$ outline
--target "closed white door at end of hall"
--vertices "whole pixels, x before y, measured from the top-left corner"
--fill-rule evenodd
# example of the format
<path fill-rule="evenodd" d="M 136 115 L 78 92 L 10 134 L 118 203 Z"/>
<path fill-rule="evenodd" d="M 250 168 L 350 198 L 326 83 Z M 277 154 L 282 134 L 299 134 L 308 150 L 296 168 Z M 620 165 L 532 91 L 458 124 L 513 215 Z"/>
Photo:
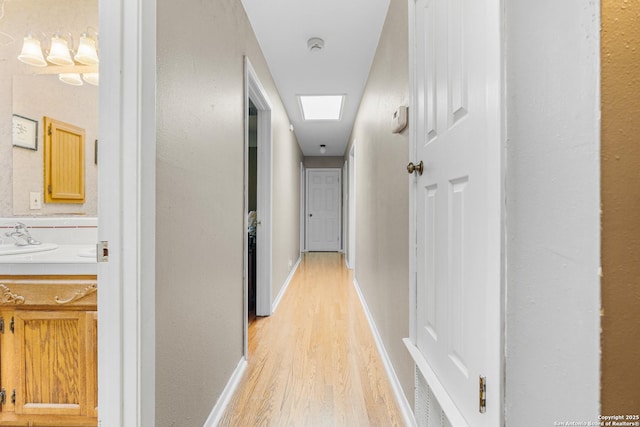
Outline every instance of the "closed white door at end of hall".
<path fill-rule="evenodd" d="M 307 227 L 307 251 L 338 251 L 341 247 L 341 194 L 340 169 L 307 169 L 307 213 L 306 217 Z"/>

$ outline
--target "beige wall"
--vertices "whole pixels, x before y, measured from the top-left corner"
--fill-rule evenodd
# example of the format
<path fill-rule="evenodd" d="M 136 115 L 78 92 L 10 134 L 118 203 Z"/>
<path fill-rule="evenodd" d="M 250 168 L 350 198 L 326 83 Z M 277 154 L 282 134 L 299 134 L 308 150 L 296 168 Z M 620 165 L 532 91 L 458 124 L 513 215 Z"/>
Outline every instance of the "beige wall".
<path fill-rule="evenodd" d="M 603 0 L 602 5 L 601 61 L 602 71 L 601 99 L 602 103 L 602 273 L 602 358 L 601 401 L 603 414 L 636 414 L 640 405 L 640 264 L 640 222 L 637 217 L 640 210 L 640 174 L 638 170 L 640 163 L 640 80 L 638 76 L 640 64 L 640 3 Z"/>
<path fill-rule="evenodd" d="M 92 86 L 72 87 L 58 81 L 56 76 L 33 76 L 42 69 L 24 64 L 17 60 L 25 34 L 30 31 L 41 31 L 51 35 L 52 31 L 59 30 L 71 32 L 76 43 L 81 32 L 89 26 L 98 29 L 98 0 L 65 0 L 53 2 L 46 0 L 22 0 L 3 2 L 4 15 L 0 21 L 0 65 L 0 217 L 9 217 L 14 215 L 14 200 L 17 205 L 15 213 L 40 215 L 47 214 L 80 213 L 96 216 L 96 168 L 93 161 L 94 138 L 97 133 L 97 88 Z M 42 117 L 46 115 L 87 129 L 86 164 L 86 203 L 82 205 L 43 204 L 43 210 L 29 211 L 28 206 L 29 191 L 42 191 L 43 175 L 42 139 L 43 129 Z M 33 83 L 25 87 L 16 102 L 17 113 L 38 121 L 38 151 L 12 147 L 12 116 L 14 105 L 14 75 L 24 79 L 32 79 Z M 16 190 L 14 195 L 14 153 L 16 158 Z M 76 109 L 77 104 L 84 104 L 86 115 Z M 73 101 L 55 103 L 56 99 Z M 13 37 L 13 43 L 5 34 Z"/>
<path fill-rule="evenodd" d="M 340 156 L 305 156 L 304 159 L 304 166 L 307 168 L 342 168 L 344 164 L 344 157 Z"/>
<path fill-rule="evenodd" d="M 408 105 L 409 97 L 407 2 L 403 0 L 391 0 L 389 10 L 356 121 L 349 146 L 345 152 L 346 157 L 355 140 L 356 148 L 356 253 L 355 274 L 408 401 L 413 405 L 413 363 L 401 339 L 409 336 L 409 235 L 409 184 L 406 166 L 409 160 L 409 135 L 406 130 L 401 134 L 391 134 L 391 118 L 397 106 Z"/>
<path fill-rule="evenodd" d="M 220 0 L 213 2 L 177 2 L 164 0 L 157 3 L 157 139 L 156 325 L 156 426 L 202 426 L 243 355 L 243 243 L 246 238 L 243 222 L 245 214 L 243 181 L 244 145 L 244 55 L 248 56 L 270 98 L 273 108 L 273 279 L 275 296 L 288 273 L 287 266 L 290 259 L 297 259 L 299 252 L 298 210 L 299 206 L 298 169 L 302 156 L 294 136 L 289 130 L 289 122 L 240 0 Z"/>

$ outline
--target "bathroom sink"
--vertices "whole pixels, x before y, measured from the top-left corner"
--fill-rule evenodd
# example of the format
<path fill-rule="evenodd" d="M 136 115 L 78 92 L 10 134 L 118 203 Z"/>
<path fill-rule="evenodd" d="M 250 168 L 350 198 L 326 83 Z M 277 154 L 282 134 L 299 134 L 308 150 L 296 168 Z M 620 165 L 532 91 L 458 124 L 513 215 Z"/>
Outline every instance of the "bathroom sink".
<path fill-rule="evenodd" d="M 12 244 L 0 244 L 0 256 L 4 255 L 27 254 L 27 253 L 40 252 L 53 250 L 58 248 L 58 245 L 53 243 L 44 243 L 39 245 L 35 245 L 19 246 L 15 244 L 11 243 Z"/>

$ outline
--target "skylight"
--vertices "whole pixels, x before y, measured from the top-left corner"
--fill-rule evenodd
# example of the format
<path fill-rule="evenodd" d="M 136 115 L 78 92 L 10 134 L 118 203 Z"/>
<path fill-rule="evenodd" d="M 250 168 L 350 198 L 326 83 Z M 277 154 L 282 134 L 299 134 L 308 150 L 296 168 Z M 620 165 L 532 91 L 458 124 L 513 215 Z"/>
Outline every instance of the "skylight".
<path fill-rule="evenodd" d="M 305 95 L 300 95 L 298 96 L 304 120 L 340 120 L 341 118 L 342 108 L 344 99 L 344 95 L 315 95 L 311 96 Z"/>

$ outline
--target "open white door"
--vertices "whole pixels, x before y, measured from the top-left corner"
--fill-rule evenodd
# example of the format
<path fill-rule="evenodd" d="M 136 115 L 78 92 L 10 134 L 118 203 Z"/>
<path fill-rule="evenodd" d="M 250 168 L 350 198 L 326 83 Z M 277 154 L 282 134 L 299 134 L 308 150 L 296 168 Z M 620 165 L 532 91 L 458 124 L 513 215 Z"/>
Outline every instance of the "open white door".
<path fill-rule="evenodd" d="M 410 349 L 430 388 L 452 425 L 480 427 L 500 425 L 502 409 L 501 400 L 501 307 L 502 225 L 501 155 L 501 13 L 499 0 L 409 0 L 412 7 L 412 86 L 413 108 L 412 161 L 417 166 L 423 161 L 423 174 L 416 170 L 412 179 L 415 222 L 412 230 L 416 238 L 415 259 L 411 262 L 415 273 L 415 308 Z M 486 395 L 480 396 L 481 378 L 486 379 Z"/>
<path fill-rule="evenodd" d="M 98 421 L 99 426 L 120 426 L 155 425 L 155 215 L 156 109 L 155 100 L 156 78 L 156 0 L 99 0 L 100 44 L 100 83 L 99 118 L 100 128 L 98 193 L 99 240 L 108 242 L 108 262 L 98 263 Z"/>

